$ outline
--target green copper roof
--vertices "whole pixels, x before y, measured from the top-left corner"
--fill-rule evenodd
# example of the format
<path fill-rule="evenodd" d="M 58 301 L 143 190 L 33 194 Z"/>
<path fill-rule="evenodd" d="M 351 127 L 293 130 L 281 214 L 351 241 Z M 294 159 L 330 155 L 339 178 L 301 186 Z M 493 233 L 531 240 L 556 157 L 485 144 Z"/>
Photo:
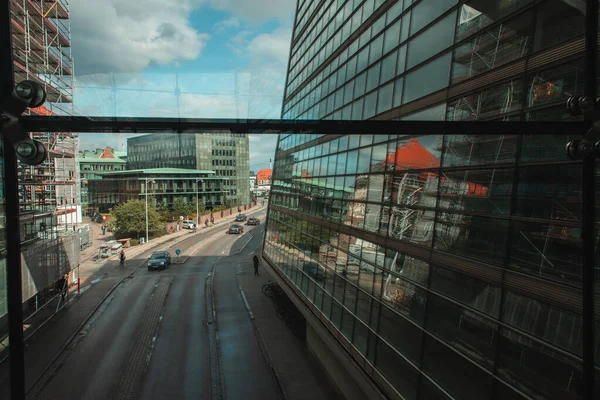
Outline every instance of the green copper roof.
<path fill-rule="evenodd" d="M 134 170 L 112 171 L 108 171 L 104 172 L 94 171 L 94 173 L 100 175 L 104 176 L 123 175 L 133 175 L 137 174 L 142 175 L 182 175 L 215 174 L 215 171 L 209 170 L 197 170 L 193 169 L 173 168 L 152 168 L 150 169 L 138 169 Z"/>

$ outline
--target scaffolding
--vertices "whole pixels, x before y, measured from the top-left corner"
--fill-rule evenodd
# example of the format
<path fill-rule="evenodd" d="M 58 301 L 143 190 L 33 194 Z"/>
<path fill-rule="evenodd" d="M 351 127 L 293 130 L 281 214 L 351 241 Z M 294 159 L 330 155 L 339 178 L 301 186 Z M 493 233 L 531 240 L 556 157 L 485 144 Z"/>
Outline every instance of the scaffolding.
<path fill-rule="evenodd" d="M 80 249 L 79 236 L 73 221 L 80 222 L 80 206 L 79 167 L 76 157 L 79 151 L 79 137 L 69 132 L 40 133 L 31 131 L 31 137 L 41 142 L 48 149 L 48 158 L 38 166 L 19 164 L 18 168 L 23 272 L 23 298 L 24 302 L 46 289 L 66 273 L 77 270 Z M 71 50 L 71 31 L 68 0 L 10 0 L 15 81 L 32 80 L 44 86 L 47 96 L 45 104 L 27 111 L 30 115 L 52 116 L 73 114 L 72 94 L 73 90 L 73 64 Z M 71 224 L 61 223 L 61 214 L 65 222 L 70 220 Z M 66 216 L 67 212 L 73 214 L 69 220 Z"/>

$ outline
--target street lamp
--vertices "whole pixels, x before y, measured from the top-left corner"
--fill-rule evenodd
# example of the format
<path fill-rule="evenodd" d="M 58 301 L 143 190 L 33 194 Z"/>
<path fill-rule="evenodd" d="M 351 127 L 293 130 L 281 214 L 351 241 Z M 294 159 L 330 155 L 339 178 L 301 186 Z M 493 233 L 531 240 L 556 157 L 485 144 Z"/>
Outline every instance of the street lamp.
<path fill-rule="evenodd" d="M 199 211 L 198 194 L 199 190 L 198 183 L 202 183 L 203 185 L 203 179 L 197 179 L 196 182 L 196 226 L 199 227 Z"/>
<path fill-rule="evenodd" d="M 155 183 L 155 181 L 151 178 L 145 178 L 145 187 L 146 197 L 145 195 L 146 206 L 145 211 L 146 211 L 145 215 L 146 221 L 145 219 L 146 225 L 146 242 L 147 244 L 149 240 L 148 227 L 148 184 L 151 183 Z"/>

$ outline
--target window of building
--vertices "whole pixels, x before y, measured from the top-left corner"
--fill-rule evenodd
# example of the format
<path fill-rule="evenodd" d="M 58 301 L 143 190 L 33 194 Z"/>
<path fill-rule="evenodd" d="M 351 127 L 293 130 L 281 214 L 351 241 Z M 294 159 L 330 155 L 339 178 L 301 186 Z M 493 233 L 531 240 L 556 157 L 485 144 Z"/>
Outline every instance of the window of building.
<path fill-rule="evenodd" d="M 419 35 L 410 41 L 408 46 L 407 67 L 409 69 L 435 55 L 453 44 L 453 40 L 456 17 L 456 12 L 453 12 Z"/>
<path fill-rule="evenodd" d="M 414 71 L 406 75 L 405 79 L 403 99 L 403 103 L 409 102 L 441 89 L 448 86 L 452 52 L 447 53 Z"/>

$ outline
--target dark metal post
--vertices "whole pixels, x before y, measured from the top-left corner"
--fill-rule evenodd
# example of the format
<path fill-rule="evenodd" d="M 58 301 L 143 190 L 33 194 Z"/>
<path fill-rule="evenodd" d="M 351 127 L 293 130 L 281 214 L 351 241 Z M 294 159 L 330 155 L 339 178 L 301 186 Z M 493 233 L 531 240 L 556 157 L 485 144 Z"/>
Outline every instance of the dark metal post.
<path fill-rule="evenodd" d="M 592 400 L 596 398 L 594 394 L 595 387 L 594 346 L 594 254 L 594 234 L 595 182 L 594 172 L 595 162 L 595 152 L 590 152 L 583 160 L 582 184 L 583 216 L 583 270 L 582 277 L 583 297 L 582 334 L 583 344 L 583 369 L 584 399 Z M 598 32 L 597 24 L 598 16 L 598 0 L 587 0 L 586 7 L 585 80 L 585 95 L 592 99 L 596 99 L 597 95 L 596 83 L 597 75 L 598 42 L 597 38 Z"/>
<path fill-rule="evenodd" d="M 20 400 L 25 398 L 24 354 L 21 267 L 20 234 L 17 163 L 16 155 L 12 144 L 4 138 L 3 142 L 4 164 L 4 191 L 6 207 L 7 267 L 7 292 L 9 335 L 10 386 L 11 399 Z M 14 84 L 10 11 L 10 1 L 3 1 L 0 7 L 0 96 L 7 97 L 13 90 Z"/>
<path fill-rule="evenodd" d="M 8 315 L 9 324 L 10 380 L 11 398 L 15 400 L 25 399 L 24 356 L 23 319 L 22 300 L 20 236 L 17 167 L 16 156 L 12 144 L 4 139 L 4 166 L 5 188 L 7 247 Z"/>

